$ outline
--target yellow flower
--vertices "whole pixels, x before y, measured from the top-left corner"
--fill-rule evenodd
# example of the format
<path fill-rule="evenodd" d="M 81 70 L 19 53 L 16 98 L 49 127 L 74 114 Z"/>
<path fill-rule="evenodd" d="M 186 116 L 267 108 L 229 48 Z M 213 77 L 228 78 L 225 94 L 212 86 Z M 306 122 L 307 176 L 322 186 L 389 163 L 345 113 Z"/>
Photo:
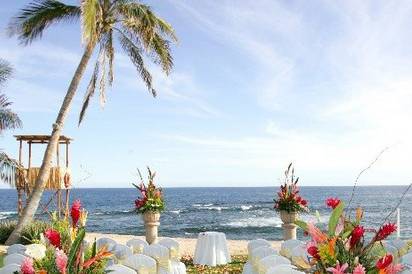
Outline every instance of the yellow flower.
<path fill-rule="evenodd" d="M 363 216 L 363 212 L 362 208 L 358 207 L 356 210 L 356 221 L 359 222 L 361 221 L 359 220 L 361 220 Z"/>
<path fill-rule="evenodd" d="M 86 209 L 82 209 L 80 213 L 80 215 L 79 219 L 80 225 L 81 227 L 85 227 L 86 225 L 87 218 L 88 214 L 88 211 Z"/>

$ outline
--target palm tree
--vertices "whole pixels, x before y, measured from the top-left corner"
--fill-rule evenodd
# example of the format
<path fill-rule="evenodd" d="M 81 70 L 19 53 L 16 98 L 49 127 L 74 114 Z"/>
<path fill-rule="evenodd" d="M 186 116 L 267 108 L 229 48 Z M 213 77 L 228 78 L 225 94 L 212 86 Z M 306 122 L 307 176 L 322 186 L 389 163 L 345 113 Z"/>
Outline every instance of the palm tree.
<path fill-rule="evenodd" d="M 27 45 L 43 35 L 45 29 L 59 22 L 66 22 L 80 19 L 82 41 L 84 46 L 83 55 L 71 81 L 57 117 L 52 129 L 50 140 L 45 151 L 41 167 L 28 203 L 23 211 L 16 228 L 8 239 L 6 244 L 11 244 L 17 242 L 23 227 L 31 222 L 37 209 L 44 190 L 44 186 L 49 174 L 52 157 L 55 152 L 60 135 L 73 98 L 94 50 L 98 47 L 98 55 L 90 81 L 87 88 L 79 119 L 80 125 L 90 100 L 98 85 L 101 101 L 105 102 L 105 90 L 106 84 L 112 85 L 114 76 L 113 67 L 116 37 L 119 45 L 129 57 L 151 94 L 155 96 L 156 92 L 152 85 L 152 76 L 145 66 L 145 57 L 162 67 L 164 73 L 169 74 L 173 65 L 173 60 L 170 48 L 171 43 L 177 41 L 174 31 L 170 24 L 155 15 L 149 6 L 140 3 L 135 0 L 81 0 L 79 6 L 65 4 L 55 0 L 37 0 L 24 7 L 16 17 L 12 19 L 9 29 L 11 35 L 16 35 L 23 45 Z"/>
<path fill-rule="evenodd" d="M 1 93 L 0 89 L 0 135 L 5 130 L 10 129 L 14 129 L 19 128 L 23 125 L 17 114 L 15 113 L 9 108 L 12 103 L 8 99 L 5 94 Z M 15 160 L 11 158 L 4 152 L 0 150 L 0 180 L 12 186 L 14 186 L 16 182 L 16 171 L 20 166 Z M 0 58 L 0 87 L 1 89 L 7 80 L 8 80 L 12 73 L 12 69 L 10 65 L 4 60 Z"/>

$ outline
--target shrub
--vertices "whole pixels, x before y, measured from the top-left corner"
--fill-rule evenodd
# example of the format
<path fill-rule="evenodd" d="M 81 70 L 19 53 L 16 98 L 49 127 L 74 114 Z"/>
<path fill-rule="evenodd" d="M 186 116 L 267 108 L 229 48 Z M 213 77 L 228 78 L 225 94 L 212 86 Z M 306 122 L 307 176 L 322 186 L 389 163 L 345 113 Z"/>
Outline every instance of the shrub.
<path fill-rule="evenodd" d="M 42 221 L 34 221 L 23 229 L 20 242 L 23 244 L 28 244 L 35 243 L 40 241 L 41 235 L 46 229 L 50 227 L 49 223 Z M 10 235 L 17 225 L 17 221 L 4 221 L 0 223 L 0 244 L 4 244 Z"/>
<path fill-rule="evenodd" d="M 16 226 L 17 222 L 15 221 L 2 221 L 4 222 L 0 222 L 0 244 L 4 244 Z"/>

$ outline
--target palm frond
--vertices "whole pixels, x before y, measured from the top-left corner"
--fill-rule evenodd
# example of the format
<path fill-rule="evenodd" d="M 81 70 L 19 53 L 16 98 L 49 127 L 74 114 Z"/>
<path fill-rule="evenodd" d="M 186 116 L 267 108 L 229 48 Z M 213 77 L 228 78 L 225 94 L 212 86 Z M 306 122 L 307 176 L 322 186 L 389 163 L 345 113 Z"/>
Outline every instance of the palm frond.
<path fill-rule="evenodd" d="M 156 63 L 161 65 L 165 73 L 169 74 L 173 66 L 173 59 L 171 53 L 169 37 L 172 41 L 177 41 L 177 38 L 173 29 L 168 23 L 154 14 L 148 6 L 137 3 L 126 3 L 118 6 L 118 11 L 124 19 L 121 22 L 123 29 L 130 33 L 134 34 L 135 39 L 133 39 L 133 43 L 141 43 L 146 50 L 147 55 Z"/>
<path fill-rule="evenodd" d="M 57 0 L 37 0 L 32 2 L 22 9 L 10 22 L 8 29 L 11 36 L 17 35 L 21 43 L 26 45 L 31 43 L 35 39 L 41 37 L 46 28 L 55 23 L 62 21 L 69 21 L 78 18 L 80 15 L 80 7 L 71 5 L 67 5 Z"/>
<path fill-rule="evenodd" d="M 12 74 L 13 70 L 9 63 L 6 61 L 0 58 L 0 85 L 7 81 Z"/>
<path fill-rule="evenodd" d="M 97 60 L 95 64 L 95 67 L 90 81 L 87 88 L 84 99 L 82 107 L 80 112 L 78 125 L 80 125 L 83 120 L 84 116 L 89 104 L 90 100 L 94 94 L 94 93 L 96 89 L 96 85 L 99 73 L 99 60 Z"/>
<path fill-rule="evenodd" d="M 22 167 L 21 166 L 17 161 L 9 157 L 6 153 L 2 152 L 0 152 L 0 180 L 5 183 L 8 184 L 13 187 L 16 185 L 17 173 Z"/>
<path fill-rule="evenodd" d="M 82 36 L 82 40 L 84 44 L 91 42 L 97 41 L 99 33 L 98 28 L 99 24 L 102 24 L 102 12 L 99 0 L 81 0 L 81 18 Z"/>
<path fill-rule="evenodd" d="M 0 134 L 3 130 L 8 129 L 14 129 L 22 127 L 22 122 L 16 113 L 14 113 L 11 109 L 7 108 L 12 104 L 4 94 L 0 94 Z"/>
<path fill-rule="evenodd" d="M 156 91 L 152 86 L 152 77 L 149 71 L 146 69 L 143 58 L 141 54 L 142 50 L 138 46 L 134 44 L 132 40 L 128 37 L 123 32 L 119 31 L 120 38 L 119 36 L 120 43 L 122 47 L 128 55 L 133 63 L 137 69 L 142 79 L 145 83 L 148 89 L 152 94 L 155 98 L 156 95 Z"/>

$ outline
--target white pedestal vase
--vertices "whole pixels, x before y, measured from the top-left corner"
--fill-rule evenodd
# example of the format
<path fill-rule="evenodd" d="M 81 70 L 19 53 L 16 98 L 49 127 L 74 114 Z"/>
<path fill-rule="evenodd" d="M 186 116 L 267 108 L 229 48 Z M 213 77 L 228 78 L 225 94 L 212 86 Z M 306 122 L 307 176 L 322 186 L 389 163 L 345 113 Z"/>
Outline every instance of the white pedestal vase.
<path fill-rule="evenodd" d="M 151 212 L 147 212 L 143 214 L 143 217 L 145 228 L 146 241 L 150 244 L 152 244 L 157 243 L 158 239 L 158 228 L 160 224 L 160 213 Z"/>
<path fill-rule="evenodd" d="M 293 212 L 289 213 L 287 211 L 281 210 L 280 213 L 280 217 L 283 223 L 282 225 L 283 233 L 283 239 L 285 240 L 296 239 L 296 232 L 297 226 L 294 222 L 296 221 L 298 217 L 298 213 L 297 212 Z"/>

